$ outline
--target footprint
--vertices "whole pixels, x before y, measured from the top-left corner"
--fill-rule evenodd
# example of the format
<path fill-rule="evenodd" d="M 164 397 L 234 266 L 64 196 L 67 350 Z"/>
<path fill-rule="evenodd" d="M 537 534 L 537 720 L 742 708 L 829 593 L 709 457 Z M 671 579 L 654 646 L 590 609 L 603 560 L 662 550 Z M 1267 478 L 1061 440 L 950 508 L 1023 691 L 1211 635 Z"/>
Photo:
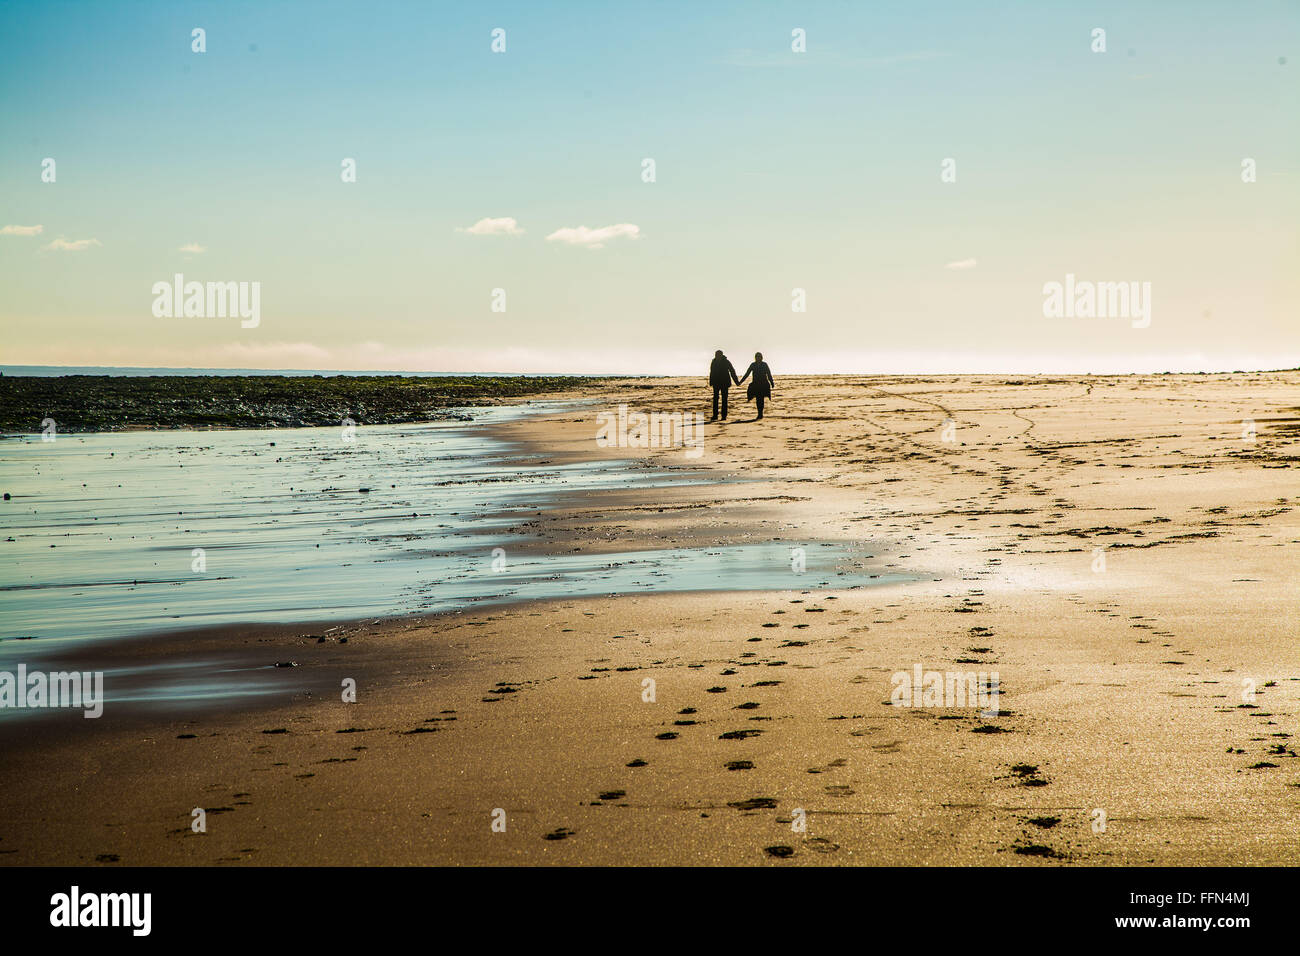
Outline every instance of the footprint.
<path fill-rule="evenodd" d="M 1013 852 L 1022 855 L 1035 856 L 1054 859 L 1064 859 L 1064 855 L 1053 849 L 1044 845 L 1032 844 L 1013 846 Z"/>
<path fill-rule="evenodd" d="M 804 841 L 805 847 L 810 850 L 821 853 L 832 853 L 838 851 L 839 845 L 823 837 L 814 837 Z"/>
<path fill-rule="evenodd" d="M 1031 787 L 1038 787 L 1047 786 L 1049 781 L 1041 777 L 1038 765 L 1022 764 L 1013 765 L 1010 769 L 1013 775 L 1018 777 L 1022 786 Z"/>
<path fill-rule="evenodd" d="M 743 801 L 731 802 L 727 805 L 742 811 L 749 811 L 763 809 L 775 809 L 777 805 L 777 801 L 771 798 L 761 797 L 763 798 L 751 798 Z"/>

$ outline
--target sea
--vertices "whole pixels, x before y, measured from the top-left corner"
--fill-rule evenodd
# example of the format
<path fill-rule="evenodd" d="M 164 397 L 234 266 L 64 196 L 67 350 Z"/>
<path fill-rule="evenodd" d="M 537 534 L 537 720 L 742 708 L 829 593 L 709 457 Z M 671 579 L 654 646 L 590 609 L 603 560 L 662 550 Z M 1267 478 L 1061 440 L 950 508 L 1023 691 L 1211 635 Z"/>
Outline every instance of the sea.
<path fill-rule="evenodd" d="M 609 490 L 639 490 L 651 501 L 659 488 L 729 481 L 689 464 L 661 468 L 641 459 L 559 464 L 528 457 L 493 435 L 488 425 L 581 407 L 571 402 L 533 402 L 458 410 L 467 418 L 426 424 L 258 430 L 147 431 L 3 436 L 0 445 L 0 669 L 53 651 L 65 656 L 90 644 L 227 624 L 290 623 L 390 618 L 534 599 L 664 592 L 850 588 L 904 579 L 880 564 L 871 543 L 761 541 L 726 547 L 612 551 L 605 547 L 550 552 L 534 521 L 563 502 Z M 176 692 L 184 696 L 238 694 L 237 682 L 204 679 Z"/>

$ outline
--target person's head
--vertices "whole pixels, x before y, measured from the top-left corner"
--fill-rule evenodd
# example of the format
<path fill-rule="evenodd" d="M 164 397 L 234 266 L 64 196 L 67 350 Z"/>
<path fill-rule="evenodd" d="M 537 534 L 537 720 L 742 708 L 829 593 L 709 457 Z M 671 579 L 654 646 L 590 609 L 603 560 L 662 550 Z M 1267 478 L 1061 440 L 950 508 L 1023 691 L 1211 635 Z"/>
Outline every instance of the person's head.
<path fill-rule="evenodd" d="M 756 361 L 762 361 L 763 357 L 761 352 L 756 352 L 754 357 Z"/>
<path fill-rule="evenodd" d="M 723 358 L 724 354 L 722 350 L 718 349 L 715 353 L 715 358 Z"/>

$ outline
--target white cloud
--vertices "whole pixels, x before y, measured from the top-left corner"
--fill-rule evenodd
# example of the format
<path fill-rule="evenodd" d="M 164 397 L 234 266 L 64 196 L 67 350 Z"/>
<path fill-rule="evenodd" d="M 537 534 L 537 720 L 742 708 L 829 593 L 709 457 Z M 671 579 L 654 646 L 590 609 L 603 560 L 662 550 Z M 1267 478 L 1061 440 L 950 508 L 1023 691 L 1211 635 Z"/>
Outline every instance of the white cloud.
<path fill-rule="evenodd" d="M 951 262 L 945 265 L 944 269 L 960 270 L 976 268 L 977 262 L 975 257 Z"/>
<path fill-rule="evenodd" d="M 29 236 L 33 236 L 41 234 L 43 230 L 43 225 L 26 226 L 18 225 L 5 225 L 0 230 L 0 235 Z"/>
<path fill-rule="evenodd" d="M 53 251 L 83 251 L 93 246 L 101 246 L 100 240 L 94 239 L 82 239 L 69 241 L 62 238 L 57 238 L 42 248 Z"/>
<path fill-rule="evenodd" d="M 473 235 L 502 235 L 515 236 L 523 234 L 524 230 L 519 228 L 516 220 L 512 217 L 502 217 L 500 218 L 484 218 L 467 228 L 457 228 L 457 231 Z"/>
<path fill-rule="evenodd" d="M 232 342 L 211 349 L 210 367 L 223 367 L 265 369 L 289 369 L 298 368 L 330 370 L 334 369 L 353 368 L 354 355 L 351 348 L 330 349 L 307 342 L 292 342 L 279 341 L 266 343 Z"/>
<path fill-rule="evenodd" d="M 546 237 L 547 241 L 556 241 L 592 249 L 599 249 L 608 241 L 619 238 L 626 238 L 635 240 L 640 238 L 640 228 L 633 224 L 624 223 L 592 229 L 585 226 L 560 228 Z"/>
<path fill-rule="evenodd" d="M 178 251 L 191 254 L 199 254 L 206 251 L 207 248 L 197 243 L 188 243 L 179 247 Z"/>

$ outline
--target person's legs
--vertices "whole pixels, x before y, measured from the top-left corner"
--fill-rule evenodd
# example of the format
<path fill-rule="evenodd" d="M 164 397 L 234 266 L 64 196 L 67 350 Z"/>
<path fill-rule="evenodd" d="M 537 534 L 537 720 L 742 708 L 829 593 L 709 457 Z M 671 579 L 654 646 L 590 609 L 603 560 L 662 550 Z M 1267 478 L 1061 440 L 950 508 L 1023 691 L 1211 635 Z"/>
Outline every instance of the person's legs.
<path fill-rule="evenodd" d="M 763 416 L 763 410 L 765 398 L 761 395 L 756 396 L 757 406 L 757 418 L 761 419 Z"/>
<path fill-rule="evenodd" d="M 723 388 L 721 391 L 721 405 L 722 409 L 721 414 L 722 419 L 726 420 L 728 413 L 728 397 L 729 389 Z"/>
<path fill-rule="evenodd" d="M 715 421 L 718 417 L 719 411 L 719 394 L 721 390 L 714 386 L 713 393 L 713 413 L 712 417 Z"/>

